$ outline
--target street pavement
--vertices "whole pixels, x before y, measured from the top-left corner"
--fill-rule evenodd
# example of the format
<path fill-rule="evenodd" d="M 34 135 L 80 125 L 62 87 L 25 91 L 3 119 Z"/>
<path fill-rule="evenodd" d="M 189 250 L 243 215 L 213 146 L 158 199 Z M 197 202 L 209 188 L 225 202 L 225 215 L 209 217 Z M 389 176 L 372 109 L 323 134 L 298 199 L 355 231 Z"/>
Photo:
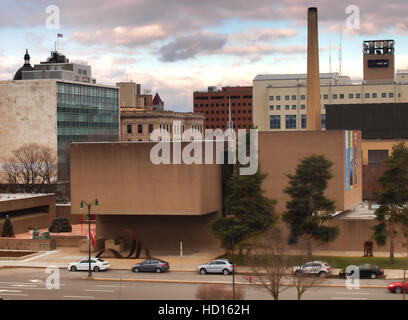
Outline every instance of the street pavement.
<path fill-rule="evenodd" d="M 36 268 L 1 268 L 0 273 L 0 295 L 2 299 L 21 300 L 151 300 L 194 300 L 198 289 L 202 286 L 206 286 L 210 283 L 218 283 L 226 288 L 232 288 L 232 276 L 216 275 L 201 275 L 191 272 L 143 273 L 136 274 L 126 270 L 110 270 L 92 274 L 95 278 L 101 280 L 84 280 L 87 276 L 87 272 L 70 272 L 59 268 L 59 288 L 48 289 L 46 285 L 56 285 L 55 278 L 56 274 L 47 273 L 46 269 Z M 345 286 L 345 280 L 339 279 L 325 279 L 324 281 L 327 287 L 317 287 L 308 289 L 301 299 L 308 300 L 402 300 L 402 295 L 389 293 L 386 288 L 388 281 L 383 279 L 367 280 L 360 280 L 361 289 L 348 290 Z M 244 300 L 271 300 L 272 296 L 260 286 L 249 284 L 247 277 L 237 275 L 235 284 L 244 291 Z M 280 299 L 285 300 L 296 299 L 296 289 L 290 287 L 282 292 Z M 52 280 L 46 278 L 54 276 Z"/>

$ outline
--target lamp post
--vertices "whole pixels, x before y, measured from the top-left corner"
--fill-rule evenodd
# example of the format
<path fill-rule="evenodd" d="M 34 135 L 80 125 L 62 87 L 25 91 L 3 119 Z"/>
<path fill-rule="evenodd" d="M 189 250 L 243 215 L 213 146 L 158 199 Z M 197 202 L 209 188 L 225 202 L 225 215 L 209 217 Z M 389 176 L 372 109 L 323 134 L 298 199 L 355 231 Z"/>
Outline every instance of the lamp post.
<path fill-rule="evenodd" d="M 83 200 L 81 200 L 80 207 L 81 211 L 84 207 L 84 203 L 88 208 L 88 247 L 89 259 L 88 264 L 89 262 L 88 273 L 88 277 L 92 277 L 91 264 L 91 235 L 90 222 L 90 218 L 91 206 L 94 204 L 96 208 L 97 206 L 98 208 L 98 199 L 96 198 L 93 202 L 93 203 L 89 203 Z"/>
<path fill-rule="evenodd" d="M 229 215 L 226 217 L 231 219 L 231 238 L 232 260 L 233 272 L 232 270 L 233 286 L 233 295 L 232 299 L 235 300 L 235 272 L 234 253 L 234 220 L 235 216 L 233 215 Z"/>

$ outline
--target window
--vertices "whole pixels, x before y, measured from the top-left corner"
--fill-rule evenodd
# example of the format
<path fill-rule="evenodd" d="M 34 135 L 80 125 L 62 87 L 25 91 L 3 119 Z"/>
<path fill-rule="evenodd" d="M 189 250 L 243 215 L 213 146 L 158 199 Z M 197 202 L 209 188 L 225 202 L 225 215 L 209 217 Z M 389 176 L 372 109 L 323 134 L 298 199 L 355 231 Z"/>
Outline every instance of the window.
<path fill-rule="evenodd" d="M 340 99 L 344 99 L 344 94 L 340 94 Z"/>
<path fill-rule="evenodd" d="M 381 94 L 382 98 L 386 98 L 386 93 L 383 93 Z"/>
<path fill-rule="evenodd" d="M 285 98 L 285 100 L 289 100 L 289 95 L 286 95 Z"/>
<path fill-rule="evenodd" d="M 296 105 L 292 105 L 292 110 L 296 110 Z"/>
<path fill-rule="evenodd" d="M 153 131 L 153 124 L 149 124 L 148 127 L 149 134 L 150 133 L 154 132 Z"/>
<path fill-rule="evenodd" d="M 392 91 L 391 93 L 390 91 L 389 96 L 391 98 L 394 96 Z"/>
<path fill-rule="evenodd" d="M 281 127 L 280 120 L 280 118 L 281 120 L 280 115 L 271 115 L 270 118 L 270 129 L 280 129 Z"/>
<path fill-rule="evenodd" d="M 276 105 L 276 110 L 281 110 L 281 106 L 280 105 Z"/>
<path fill-rule="evenodd" d="M 296 115 L 287 115 L 285 116 L 286 124 L 286 129 L 296 129 Z"/>
<path fill-rule="evenodd" d="M 290 106 L 289 105 L 285 105 L 285 110 L 289 110 L 290 108 Z"/>
<path fill-rule="evenodd" d="M 370 93 L 366 93 L 365 96 L 365 98 L 370 98 Z"/>
<path fill-rule="evenodd" d="M 368 163 L 381 163 L 388 158 L 388 150 L 368 150 Z"/>
<path fill-rule="evenodd" d="M 350 93 L 349 95 L 349 99 L 353 99 L 354 97 L 353 93 Z"/>
<path fill-rule="evenodd" d="M 377 93 L 372 93 L 372 98 L 377 98 Z"/>
<path fill-rule="evenodd" d="M 274 106 L 272 105 L 268 108 L 270 108 L 270 110 L 274 110 Z"/>
<path fill-rule="evenodd" d="M 127 125 L 127 133 L 130 134 L 132 133 L 132 125 Z"/>
<path fill-rule="evenodd" d="M 302 111 L 303 110 L 305 110 L 305 105 L 303 103 L 301 106 Z"/>
<path fill-rule="evenodd" d="M 321 128 L 324 128 L 325 130 L 326 120 L 326 114 L 322 114 L 321 117 Z"/>
<path fill-rule="evenodd" d="M 138 124 L 138 132 L 139 134 L 143 133 L 143 128 L 142 124 Z"/>
<path fill-rule="evenodd" d="M 292 100 L 296 100 L 296 95 L 292 95 Z"/>
<path fill-rule="evenodd" d="M 279 101 L 280 101 L 280 96 L 276 96 L 276 100 Z"/>
<path fill-rule="evenodd" d="M 306 128 L 306 116 L 307 115 L 303 114 L 301 116 L 301 128 L 304 129 Z"/>
<path fill-rule="evenodd" d="M 324 94 L 323 97 L 324 99 L 328 99 L 328 95 L 326 94 Z"/>
<path fill-rule="evenodd" d="M 305 95 L 301 95 L 301 100 L 305 100 Z"/>
<path fill-rule="evenodd" d="M 360 97 L 360 93 L 356 93 L 356 98 L 359 99 Z"/>
<path fill-rule="evenodd" d="M 272 101 L 274 100 L 274 97 L 273 96 L 269 96 L 269 100 Z"/>
<path fill-rule="evenodd" d="M 333 94 L 333 99 L 337 99 L 337 94 Z"/>

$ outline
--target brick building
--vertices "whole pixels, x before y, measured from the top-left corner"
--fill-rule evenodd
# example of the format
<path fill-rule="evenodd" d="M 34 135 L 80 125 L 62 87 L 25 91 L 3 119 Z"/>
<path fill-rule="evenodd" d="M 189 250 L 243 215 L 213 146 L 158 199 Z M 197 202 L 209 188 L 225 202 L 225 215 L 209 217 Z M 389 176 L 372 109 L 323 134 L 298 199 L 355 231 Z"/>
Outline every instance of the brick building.
<path fill-rule="evenodd" d="M 229 100 L 231 104 L 231 119 L 234 129 L 247 129 L 251 127 L 252 123 L 252 86 L 239 86 L 235 87 L 222 87 L 220 90 L 215 87 L 208 87 L 208 91 L 197 91 L 193 93 L 194 108 L 194 112 L 205 114 L 204 129 L 215 129 L 219 128 L 224 130 L 228 128 L 229 108 Z"/>

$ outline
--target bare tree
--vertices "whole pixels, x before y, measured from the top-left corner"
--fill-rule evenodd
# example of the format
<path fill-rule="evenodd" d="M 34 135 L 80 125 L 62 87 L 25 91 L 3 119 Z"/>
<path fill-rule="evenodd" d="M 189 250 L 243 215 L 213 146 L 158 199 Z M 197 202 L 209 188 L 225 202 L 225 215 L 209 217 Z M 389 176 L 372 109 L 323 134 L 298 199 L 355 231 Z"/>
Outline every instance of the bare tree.
<path fill-rule="evenodd" d="M 314 287 L 323 282 L 324 278 L 320 274 L 316 275 L 304 273 L 300 270 L 296 268 L 292 268 L 291 273 L 292 283 L 295 288 L 297 292 L 297 299 L 301 300 L 302 295 L 308 290 Z M 293 262 L 298 266 L 300 266 L 308 262 L 309 262 L 309 254 L 310 244 L 304 238 L 308 237 L 306 234 L 298 239 L 298 243 L 296 249 L 296 254 Z"/>
<path fill-rule="evenodd" d="M 56 162 L 56 158 L 51 148 L 50 147 L 34 143 L 24 145 L 13 151 L 11 155 L 6 159 L 1 168 L 1 174 L 4 180 L 5 180 L 9 183 L 16 184 L 42 184 L 47 183 L 49 184 L 55 182 L 57 165 Z"/>
<path fill-rule="evenodd" d="M 288 258 L 288 245 L 280 229 L 273 226 L 259 242 L 256 249 L 257 254 L 249 257 L 247 261 L 253 273 L 253 278 L 249 282 L 259 285 L 269 293 L 271 294 L 274 300 L 278 300 L 281 293 L 289 288 L 289 284 L 283 282 L 286 275 L 290 274 L 290 269 L 291 269 Z"/>

